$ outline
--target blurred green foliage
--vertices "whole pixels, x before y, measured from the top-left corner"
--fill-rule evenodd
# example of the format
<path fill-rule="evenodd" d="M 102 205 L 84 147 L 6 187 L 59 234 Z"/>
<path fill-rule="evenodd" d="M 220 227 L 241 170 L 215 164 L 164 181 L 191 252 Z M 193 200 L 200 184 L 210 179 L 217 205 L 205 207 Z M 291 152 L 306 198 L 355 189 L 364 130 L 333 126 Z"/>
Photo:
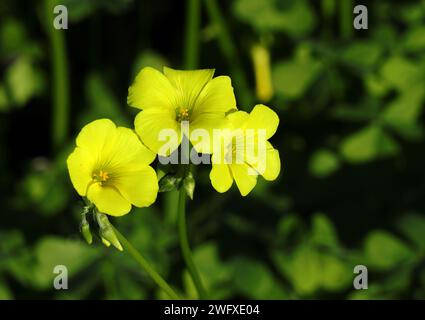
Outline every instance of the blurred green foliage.
<path fill-rule="evenodd" d="M 201 67 L 216 68 L 216 74 L 229 74 L 234 80 L 246 75 L 249 93 L 234 82 L 236 97 L 249 97 L 251 104 L 240 106 L 247 111 L 258 101 L 254 97 L 256 76 L 253 71 L 250 46 L 260 43 L 270 51 L 274 98 L 266 102 L 279 113 L 281 124 L 272 142 L 280 152 L 283 170 L 277 182 L 266 184 L 261 180 L 251 195 L 242 199 L 236 190 L 225 194 L 215 193 L 209 183 L 208 167 L 197 168 L 194 200 L 189 203 L 189 234 L 195 259 L 211 298 L 288 299 L 342 299 L 425 298 L 425 151 L 423 110 L 425 95 L 425 1 L 376 1 L 369 3 L 369 30 L 353 30 L 352 9 L 335 0 L 291 0 L 285 1 L 237 0 L 216 2 L 227 24 L 226 30 L 203 13 L 201 23 Z M 126 254 L 96 243 L 91 246 L 85 244 L 78 233 L 79 220 L 83 205 L 69 182 L 65 160 L 73 146 L 75 135 L 85 123 L 105 116 L 130 128 L 136 111 L 125 105 L 127 89 L 137 71 L 144 66 L 160 68 L 164 65 L 181 68 L 185 17 L 182 2 L 164 0 L 148 1 L 117 0 L 105 1 L 66 0 L 60 2 L 68 7 L 70 22 L 65 34 L 71 87 L 71 128 L 67 142 L 58 153 L 51 145 L 51 55 L 41 2 L 33 2 L 33 10 L 26 10 L 26 1 L 2 0 L 0 8 L 0 299 L 28 298 L 77 299 L 130 299 L 165 298 L 152 282 Z M 196 292 L 179 253 L 174 210 L 161 196 L 152 208 L 136 209 L 128 216 L 111 220 L 185 297 L 196 298 Z M 55 291 L 52 286 L 54 265 L 67 265 L 69 272 L 69 291 Z M 369 290 L 353 290 L 353 267 L 360 264 L 369 268 Z M 236 57 L 246 73 L 236 74 L 229 56 Z M 226 47 L 220 37 L 227 30 L 236 50 Z"/>

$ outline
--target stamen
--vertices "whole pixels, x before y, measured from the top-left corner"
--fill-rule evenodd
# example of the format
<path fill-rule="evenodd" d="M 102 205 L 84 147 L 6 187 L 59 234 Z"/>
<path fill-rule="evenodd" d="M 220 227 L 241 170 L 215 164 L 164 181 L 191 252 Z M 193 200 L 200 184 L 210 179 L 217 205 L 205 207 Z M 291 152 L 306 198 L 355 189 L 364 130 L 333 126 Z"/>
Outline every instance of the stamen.
<path fill-rule="evenodd" d="M 108 172 L 101 170 L 97 171 L 99 172 L 93 173 L 93 177 L 92 175 L 94 181 L 100 183 L 101 185 L 105 182 L 109 180 L 110 177 L 109 176 Z"/>
<path fill-rule="evenodd" d="M 178 108 L 176 114 L 177 112 L 176 119 L 178 122 L 185 121 L 189 120 L 189 109 L 187 108 Z"/>

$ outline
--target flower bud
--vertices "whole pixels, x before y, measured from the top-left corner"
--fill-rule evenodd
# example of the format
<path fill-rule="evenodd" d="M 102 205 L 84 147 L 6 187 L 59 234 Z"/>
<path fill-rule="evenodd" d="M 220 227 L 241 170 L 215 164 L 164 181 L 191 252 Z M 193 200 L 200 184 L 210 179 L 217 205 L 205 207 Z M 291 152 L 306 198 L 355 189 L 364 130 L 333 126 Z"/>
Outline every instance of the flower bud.
<path fill-rule="evenodd" d="M 93 239 L 93 237 L 90 230 L 90 226 L 85 217 L 84 217 L 81 223 L 80 230 L 84 238 L 89 245 L 92 243 Z"/>
<path fill-rule="evenodd" d="M 100 236 L 102 240 L 102 241 L 107 247 L 111 244 L 120 251 L 124 251 L 106 215 L 102 213 L 98 212 L 96 212 L 96 219 L 98 223 L 99 227 Z"/>
<path fill-rule="evenodd" d="M 85 206 L 82 215 L 82 219 L 80 225 L 80 231 L 82 234 L 84 238 L 89 245 L 92 243 L 93 239 L 93 237 L 90 230 L 90 226 L 86 218 L 86 216 L 89 212 L 90 211 L 90 207 L 89 206 Z"/>
<path fill-rule="evenodd" d="M 262 45 L 254 45 L 251 49 L 251 55 L 254 67 L 256 86 L 256 94 L 259 100 L 266 102 L 270 100 L 273 96 L 274 92 L 272 81 L 271 70 L 270 56 L 268 48 Z"/>
<path fill-rule="evenodd" d="M 159 192 L 165 192 L 172 191 L 178 189 L 181 181 L 181 177 L 176 176 L 178 175 L 166 174 L 159 182 Z"/>
<path fill-rule="evenodd" d="M 116 248 L 120 251 L 123 251 L 123 249 L 112 227 L 108 227 L 110 228 L 102 229 L 101 228 L 101 233 L 102 239 L 107 241 L 109 242 Z"/>
<path fill-rule="evenodd" d="M 106 247 L 110 247 L 111 243 L 102 237 L 101 238 L 102 242 Z"/>
<path fill-rule="evenodd" d="M 187 194 L 192 201 L 195 187 L 195 181 L 193 176 L 191 172 L 189 172 L 186 176 L 183 181 L 183 186 Z"/>

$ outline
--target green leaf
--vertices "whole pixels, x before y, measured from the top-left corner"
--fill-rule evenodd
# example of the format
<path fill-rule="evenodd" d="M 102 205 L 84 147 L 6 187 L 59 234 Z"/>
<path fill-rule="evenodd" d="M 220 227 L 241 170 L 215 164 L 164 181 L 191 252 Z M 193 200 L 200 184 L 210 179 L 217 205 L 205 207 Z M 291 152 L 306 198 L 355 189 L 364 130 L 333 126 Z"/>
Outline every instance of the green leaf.
<path fill-rule="evenodd" d="M 60 4 L 61 4 L 67 7 L 68 11 L 68 13 L 69 21 L 74 22 L 78 22 L 88 17 L 93 14 L 96 10 L 97 9 L 96 0 L 95 1 L 73 0 L 62 0 Z M 59 0 L 58 3 L 59 5 Z"/>
<path fill-rule="evenodd" d="M 382 158 L 391 156 L 397 153 L 399 149 L 398 144 L 380 127 L 376 125 L 370 125 L 362 129 L 345 138 L 341 141 L 340 148 L 341 155 L 349 162 L 354 163 L 362 163 Z"/>
<path fill-rule="evenodd" d="M 196 249 L 193 256 L 195 264 L 198 268 L 205 286 L 212 289 L 218 286 L 229 279 L 231 272 L 230 267 L 223 263 L 220 259 L 218 252 L 217 246 L 212 243 L 206 243 Z"/>
<path fill-rule="evenodd" d="M 0 301 L 3 300 L 9 300 L 13 299 L 13 297 L 12 293 L 6 284 L 5 280 L 1 277 L 0 278 Z"/>
<path fill-rule="evenodd" d="M 23 234 L 17 230 L 12 230 L 8 231 L 2 230 L 0 233 L 0 278 L 2 272 L 5 271 L 12 275 L 15 280 L 24 285 L 32 284 L 34 280 L 33 267 L 33 257 L 30 250 L 25 244 Z"/>
<path fill-rule="evenodd" d="M 377 43 L 369 41 L 358 41 L 351 44 L 343 50 L 342 54 L 342 58 L 345 63 L 351 65 L 359 67 L 365 70 L 370 70 L 379 60 L 382 54 L 382 50 L 381 46 Z"/>
<path fill-rule="evenodd" d="M 330 291 L 338 291 L 346 288 L 352 282 L 352 271 L 351 266 L 339 258 L 330 253 L 334 249 L 338 248 L 339 244 L 335 228 L 330 220 L 323 213 L 317 213 L 313 216 L 312 223 L 312 230 L 309 240 L 303 243 L 299 246 L 291 253 L 284 254 L 279 252 L 273 255 L 275 261 L 279 269 L 289 278 L 297 292 L 303 296 L 310 296 L 318 290 L 322 289 Z"/>
<path fill-rule="evenodd" d="M 276 237 L 276 241 L 278 245 L 285 244 L 294 234 L 298 234 L 302 233 L 303 227 L 302 221 L 300 219 L 296 214 L 288 214 L 280 220 L 277 226 Z"/>
<path fill-rule="evenodd" d="M 322 64 L 317 61 L 309 59 L 304 60 L 294 60 L 278 62 L 274 67 L 272 75 L 276 93 L 287 99 L 297 99 L 303 95 L 317 78 L 322 68 Z"/>
<path fill-rule="evenodd" d="M 321 270 L 318 270 L 321 276 L 321 286 L 325 289 L 329 291 L 339 291 L 347 288 L 351 284 L 353 276 L 352 267 L 346 263 L 342 261 L 336 257 L 328 254 L 321 254 L 320 259 L 322 266 Z"/>
<path fill-rule="evenodd" d="M 230 297 L 232 293 L 230 288 L 226 285 L 231 277 L 232 272 L 231 265 L 226 264 L 221 261 L 215 244 L 211 243 L 208 243 L 197 248 L 194 253 L 194 261 L 200 274 L 203 284 L 209 293 L 209 297 L 212 299 L 225 299 Z M 199 299 L 193 282 L 187 271 L 184 271 L 183 276 L 183 280 L 186 292 L 189 298 Z"/>
<path fill-rule="evenodd" d="M 38 243 L 35 249 L 35 255 L 37 262 L 34 268 L 34 282 L 39 286 L 45 288 L 50 286 L 55 276 L 53 272 L 55 266 L 60 265 L 66 266 L 68 270 L 68 276 L 71 277 L 84 270 L 87 266 L 93 262 L 100 252 L 91 248 L 82 242 L 69 240 L 53 236 L 47 236 Z"/>
<path fill-rule="evenodd" d="M 314 28 L 316 24 L 316 20 L 314 12 L 309 2 L 302 0 L 298 0 L 293 2 L 292 6 L 289 7 L 288 10 L 284 11 L 282 18 L 283 18 L 284 30 L 290 35 L 294 37 L 300 37 L 305 36 L 311 32 Z"/>
<path fill-rule="evenodd" d="M 407 51 L 414 52 L 419 52 L 425 49 L 425 26 L 421 25 L 420 25 L 416 27 L 408 30 L 406 34 L 403 43 L 404 41 L 404 46 Z"/>
<path fill-rule="evenodd" d="M 425 11 L 422 4 L 419 2 L 415 2 L 411 3 L 403 3 L 403 5 L 399 7 L 400 9 L 400 18 L 404 21 L 411 24 L 420 24 L 422 23 L 425 16 Z"/>
<path fill-rule="evenodd" d="M 273 1 L 266 1 L 244 0 L 238 0 L 234 2 L 234 7 L 233 7 L 235 15 L 241 20 L 252 25 L 255 28 L 262 31 L 267 30 L 283 30 L 285 24 L 282 18 L 282 13 L 277 10 L 273 7 Z M 259 15 L 263 17 L 263 19 L 259 19 Z"/>
<path fill-rule="evenodd" d="M 397 226 L 410 241 L 419 249 L 424 250 L 425 248 L 425 217 L 419 214 L 411 213 L 412 214 L 403 215 L 397 224 Z"/>
<path fill-rule="evenodd" d="M 319 149 L 313 154 L 310 160 L 309 166 L 309 170 L 311 174 L 317 177 L 325 177 L 330 175 L 336 171 L 340 168 L 340 161 L 338 155 L 326 149 Z"/>
<path fill-rule="evenodd" d="M 321 285 L 321 276 L 320 272 L 321 268 L 320 260 L 320 256 L 318 252 L 309 246 L 303 245 L 296 251 L 289 264 L 287 270 L 288 275 L 290 278 L 294 287 L 297 292 L 303 295 L 307 295 L 311 294 L 317 290 Z"/>
<path fill-rule="evenodd" d="M 312 223 L 312 235 L 311 235 L 313 243 L 324 246 L 333 247 L 338 246 L 338 239 L 336 231 L 332 223 L 327 216 L 321 213 L 317 213 L 313 216 Z"/>
<path fill-rule="evenodd" d="M 63 167 L 66 162 L 59 163 L 57 162 L 53 163 L 46 159 L 39 159 L 34 163 L 34 167 L 22 181 L 20 182 L 18 192 L 15 199 L 17 207 L 23 210 L 25 210 L 37 208 L 39 213 L 50 215 L 59 214 L 65 207 L 70 195 L 68 191 L 69 189 L 68 181 L 65 179 L 67 176 Z"/>
<path fill-rule="evenodd" d="M 282 299 L 287 298 L 287 295 L 281 287 L 269 269 L 261 262 L 244 258 L 237 258 L 232 263 L 234 270 L 233 278 L 235 289 L 250 299 Z"/>
<path fill-rule="evenodd" d="M 25 104 L 33 97 L 38 94 L 43 90 L 44 82 L 44 78 L 39 70 L 34 67 L 29 58 L 24 57 L 20 57 L 7 69 L 5 79 L 6 86 L 9 90 L 11 99 L 16 106 L 21 106 Z"/>
<path fill-rule="evenodd" d="M 259 32 L 282 31 L 286 32 L 292 36 L 297 37 L 303 36 L 309 33 L 313 28 L 315 24 L 315 19 L 314 12 L 307 1 L 299 0 L 287 3 L 283 6 L 279 5 L 279 2 L 275 0 L 266 1 L 248 0 L 240 0 L 235 1 L 233 9 L 236 16 L 241 20 L 251 25 Z"/>
<path fill-rule="evenodd" d="M 384 122 L 396 131 L 409 138 L 409 126 L 414 128 L 419 125 L 418 123 L 423 107 L 423 103 L 425 96 L 425 83 L 420 83 L 419 85 L 413 86 L 407 90 L 403 91 L 395 100 L 391 102 L 383 112 L 381 116 Z"/>
<path fill-rule="evenodd" d="M 382 67 L 381 74 L 383 78 L 388 84 L 401 91 L 409 89 L 411 85 L 415 84 L 419 81 L 423 81 L 423 75 L 420 70 L 417 66 L 416 63 L 402 56 L 393 56 L 386 61 Z"/>
<path fill-rule="evenodd" d="M 10 55 L 14 54 L 21 53 L 23 48 L 28 45 L 28 38 L 23 23 L 20 21 L 12 18 L 8 18 L 1 22 L 0 29 L 0 55 Z"/>
<path fill-rule="evenodd" d="M 369 93 L 375 96 L 380 97 L 381 97 L 388 93 L 389 89 L 389 86 L 381 76 L 371 72 L 370 72 L 365 75 L 363 79 L 365 86 Z"/>
<path fill-rule="evenodd" d="M 364 247 L 364 253 L 369 265 L 380 270 L 388 270 L 401 263 L 410 261 L 414 255 L 411 249 L 407 245 L 397 238 L 387 232 L 377 230 L 379 231 L 372 231 L 365 240 Z"/>

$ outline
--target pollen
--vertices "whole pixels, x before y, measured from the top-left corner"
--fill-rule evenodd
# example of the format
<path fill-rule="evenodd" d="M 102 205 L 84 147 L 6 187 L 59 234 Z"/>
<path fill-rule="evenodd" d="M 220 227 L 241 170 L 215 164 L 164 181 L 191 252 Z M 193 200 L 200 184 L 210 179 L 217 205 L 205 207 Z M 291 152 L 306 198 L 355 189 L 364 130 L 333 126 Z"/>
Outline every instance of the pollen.
<path fill-rule="evenodd" d="M 179 122 L 184 121 L 185 121 L 189 120 L 189 109 L 187 108 L 181 108 L 177 110 L 176 120 Z"/>
<path fill-rule="evenodd" d="M 93 174 L 93 180 L 96 182 L 100 182 L 98 183 L 102 184 L 107 181 L 108 181 L 110 177 L 109 176 L 108 172 L 107 172 L 103 170 L 99 170 L 99 171 Z"/>

